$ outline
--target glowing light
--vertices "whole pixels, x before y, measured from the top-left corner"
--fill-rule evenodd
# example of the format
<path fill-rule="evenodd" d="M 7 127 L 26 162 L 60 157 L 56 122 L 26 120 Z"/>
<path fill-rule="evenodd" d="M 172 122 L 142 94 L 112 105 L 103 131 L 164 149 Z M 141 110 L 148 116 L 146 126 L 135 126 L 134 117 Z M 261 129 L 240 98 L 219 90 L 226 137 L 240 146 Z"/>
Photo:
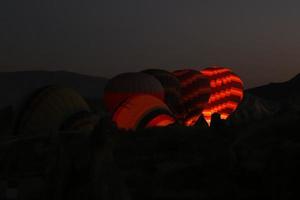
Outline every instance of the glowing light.
<path fill-rule="evenodd" d="M 178 118 L 182 119 L 183 123 L 188 126 L 194 125 L 201 115 L 202 111 L 209 100 L 211 94 L 211 90 L 213 83 L 211 83 L 209 79 L 201 73 L 199 71 L 186 69 L 188 70 L 183 70 L 175 71 L 174 74 L 181 82 L 182 98 L 182 107 L 183 107 L 181 115 L 177 116 Z"/>
<path fill-rule="evenodd" d="M 240 78 L 231 71 L 230 69 L 221 67 L 213 67 L 205 69 L 200 72 L 210 79 L 210 84 L 212 93 L 209 99 L 208 103 L 202 112 L 203 116 L 209 125 L 211 121 L 211 117 L 213 113 L 218 113 L 221 115 L 221 119 L 227 119 L 233 111 L 234 112 L 237 108 L 239 103 L 243 97 L 243 84 Z M 239 101 L 236 100 L 238 96 Z"/>
<path fill-rule="evenodd" d="M 162 114 L 158 116 L 153 119 L 149 122 L 148 123 L 146 126 L 146 128 L 153 127 L 164 127 L 169 125 L 175 123 L 175 122 L 174 118 L 170 117 L 171 116 L 164 114 Z"/>
<path fill-rule="evenodd" d="M 170 112 L 167 106 L 159 99 L 150 95 L 136 95 L 129 98 L 121 105 L 118 108 L 113 115 L 113 120 L 116 124 L 118 128 L 123 129 L 130 130 L 134 130 L 142 125 L 146 127 L 147 126 L 154 126 L 158 125 L 162 126 L 169 123 L 173 123 L 176 121 L 170 115 L 159 113 L 162 111 L 169 113 Z M 146 117 L 152 117 L 151 113 L 158 114 L 155 116 L 153 116 L 153 119 L 149 119 Z M 146 122 L 143 121 L 146 120 Z M 147 121 L 150 120 L 150 122 Z M 146 123 L 148 124 L 143 124 Z"/>

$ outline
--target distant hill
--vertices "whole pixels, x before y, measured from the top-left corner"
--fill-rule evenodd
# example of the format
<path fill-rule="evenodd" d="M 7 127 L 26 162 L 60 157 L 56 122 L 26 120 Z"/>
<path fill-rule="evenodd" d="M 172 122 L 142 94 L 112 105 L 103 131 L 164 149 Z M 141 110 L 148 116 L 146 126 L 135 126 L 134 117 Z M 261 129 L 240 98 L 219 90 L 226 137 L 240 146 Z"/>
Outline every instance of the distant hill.
<path fill-rule="evenodd" d="M 229 121 L 232 123 L 237 124 L 244 124 L 258 121 L 272 116 L 280 110 L 280 104 L 269 101 L 246 92 L 244 96 L 243 100 L 236 111 L 231 116 Z"/>
<path fill-rule="evenodd" d="M 300 96 L 300 73 L 289 81 L 278 83 L 270 83 L 270 84 L 254 88 L 247 90 L 249 93 L 262 98 L 273 101 L 280 102 L 286 102 L 292 96 Z"/>
<path fill-rule="evenodd" d="M 35 90 L 48 85 L 59 85 L 69 87 L 74 89 L 87 99 L 100 99 L 104 87 L 106 83 L 106 79 L 102 77 L 98 77 L 79 74 L 71 72 L 63 71 L 23 71 L 19 72 L 4 72 L 0 73 L 0 90 L 2 94 L 0 102 L 0 108 L 11 105 L 13 106 L 17 105 L 25 99 L 28 95 L 32 94 Z"/>
<path fill-rule="evenodd" d="M 236 124 L 242 124 L 250 122 L 254 122 L 268 118 L 279 112 L 288 112 L 298 110 L 300 110 L 300 73 L 296 76 L 288 81 L 280 83 L 271 83 L 267 85 L 262 86 L 246 90 L 245 95 L 243 100 L 234 114 L 230 117 L 230 121 Z"/>

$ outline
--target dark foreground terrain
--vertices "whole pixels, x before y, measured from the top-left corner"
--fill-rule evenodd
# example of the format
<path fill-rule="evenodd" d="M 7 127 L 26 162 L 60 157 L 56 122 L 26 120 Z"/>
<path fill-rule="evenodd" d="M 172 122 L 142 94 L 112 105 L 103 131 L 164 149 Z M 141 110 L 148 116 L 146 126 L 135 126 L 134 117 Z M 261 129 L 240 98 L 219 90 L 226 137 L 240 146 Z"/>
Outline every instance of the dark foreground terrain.
<path fill-rule="evenodd" d="M 66 131 L 46 135 L 42 133 L 34 135 L 13 135 L 13 122 L 14 114 L 9 106 L 0 110 L 0 199 L 37 200 L 37 199 L 54 200 L 98 199 L 111 200 L 131 199 L 138 200 L 205 199 L 235 199 L 239 200 L 268 199 L 283 200 L 300 199 L 300 95 L 299 90 L 300 80 L 299 75 L 293 79 L 284 83 L 272 84 L 247 91 L 243 101 L 237 110 L 227 122 L 213 123 L 210 129 L 201 122 L 194 127 L 185 127 L 177 125 L 164 128 L 150 129 L 133 132 L 118 131 L 107 117 L 100 117 L 94 132 Z"/>
<path fill-rule="evenodd" d="M 178 126 L 134 132 L 124 132 L 116 131 L 113 126 L 102 120 L 93 133 L 63 133 L 57 136 L 25 137 L 12 138 L 1 142 L 0 159 L 0 199 L 225 199 L 295 199 L 300 198 L 299 185 L 300 181 L 300 113 L 296 111 L 290 111 L 256 123 L 241 127 L 218 126 L 206 128 L 200 126 L 189 128 Z"/>

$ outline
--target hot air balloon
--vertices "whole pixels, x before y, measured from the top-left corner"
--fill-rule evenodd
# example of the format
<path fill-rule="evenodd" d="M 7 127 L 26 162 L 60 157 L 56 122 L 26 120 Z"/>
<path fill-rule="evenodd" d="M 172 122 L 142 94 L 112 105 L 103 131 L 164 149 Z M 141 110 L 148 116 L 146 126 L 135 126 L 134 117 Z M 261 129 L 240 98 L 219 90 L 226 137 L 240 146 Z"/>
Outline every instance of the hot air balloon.
<path fill-rule="evenodd" d="M 182 99 L 181 106 L 182 106 L 181 111 L 182 111 L 181 118 L 183 118 L 184 124 L 188 126 L 193 126 L 201 115 L 203 110 L 207 103 L 211 94 L 211 91 L 209 79 L 198 71 L 190 69 L 186 69 L 182 70 L 178 70 L 173 73 L 179 80 L 181 84 L 181 90 L 182 96 L 181 101 Z"/>
<path fill-rule="evenodd" d="M 61 129 L 59 130 L 66 131 L 74 131 L 83 130 L 90 131 L 94 129 L 99 120 L 99 117 L 93 114 L 90 111 L 84 110 L 74 114 L 65 121 L 61 127 Z"/>
<path fill-rule="evenodd" d="M 243 97 L 243 83 L 241 79 L 228 68 L 214 66 L 216 67 L 211 67 L 201 70 L 201 73 L 205 75 L 210 81 L 210 85 L 212 94 L 211 95 L 208 103 L 202 113 L 207 121 L 210 125 L 212 113 L 219 113 L 222 119 L 227 119 L 231 113 L 235 111 L 241 101 Z"/>
<path fill-rule="evenodd" d="M 164 89 L 165 95 L 165 102 L 172 111 L 172 112 L 176 113 L 178 111 L 175 109 L 179 107 L 181 96 L 181 86 L 180 82 L 174 74 L 165 70 L 159 69 L 148 69 L 141 72 L 154 76 L 159 82 L 160 82 Z"/>
<path fill-rule="evenodd" d="M 147 94 L 158 98 L 159 99 L 164 100 L 164 89 L 160 82 L 154 77 L 145 73 L 123 73 L 109 80 L 104 90 L 104 96 L 103 100 L 106 108 L 110 113 L 114 113 L 115 110 L 125 101 L 130 97 L 134 95 L 141 94 Z"/>
<path fill-rule="evenodd" d="M 41 89 L 34 93 L 27 101 L 24 105 L 18 117 L 16 127 L 16 134 L 34 135 L 35 134 L 47 134 L 56 133 L 61 130 L 71 130 L 68 128 L 73 127 L 72 130 L 76 127 L 76 130 L 91 130 L 96 122 L 92 120 L 91 115 L 92 115 L 90 109 L 88 105 L 85 101 L 77 92 L 72 89 L 58 86 L 48 86 Z M 79 122 L 83 120 L 87 121 L 84 124 Z M 87 115 L 89 115 L 90 119 L 91 120 L 87 120 Z M 85 117 L 82 115 L 79 113 L 85 113 Z M 75 126 L 74 123 L 78 124 Z"/>
<path fill-rule="evenodd" d="M 140 94 L 138 95 L 134 95 L 126 99 L 117 109 L 113 115 L 113 120 L 116 124 L 118 128 L 128 130 L 133 130 L 145 128 L 156 127 L 160 127 L 167 126 L 176 122 L 172 115 L 167 105 L 161 100 L 151 95 Z"/>

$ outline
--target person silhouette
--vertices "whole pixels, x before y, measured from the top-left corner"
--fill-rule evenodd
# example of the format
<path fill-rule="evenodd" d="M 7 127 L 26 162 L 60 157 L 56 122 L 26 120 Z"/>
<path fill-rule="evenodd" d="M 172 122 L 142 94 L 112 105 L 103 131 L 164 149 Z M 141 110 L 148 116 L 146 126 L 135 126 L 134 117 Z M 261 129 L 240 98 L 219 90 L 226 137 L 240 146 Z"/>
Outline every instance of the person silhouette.
<path fill-rule="evenodd" d="M 213 113 L 211 117 L 211 122 L 210 127 L 213 128 L 217 129 L 221 129 L 225 127 L 225 121 L 221 119 L 221 115 L 218 113 Z"/>

